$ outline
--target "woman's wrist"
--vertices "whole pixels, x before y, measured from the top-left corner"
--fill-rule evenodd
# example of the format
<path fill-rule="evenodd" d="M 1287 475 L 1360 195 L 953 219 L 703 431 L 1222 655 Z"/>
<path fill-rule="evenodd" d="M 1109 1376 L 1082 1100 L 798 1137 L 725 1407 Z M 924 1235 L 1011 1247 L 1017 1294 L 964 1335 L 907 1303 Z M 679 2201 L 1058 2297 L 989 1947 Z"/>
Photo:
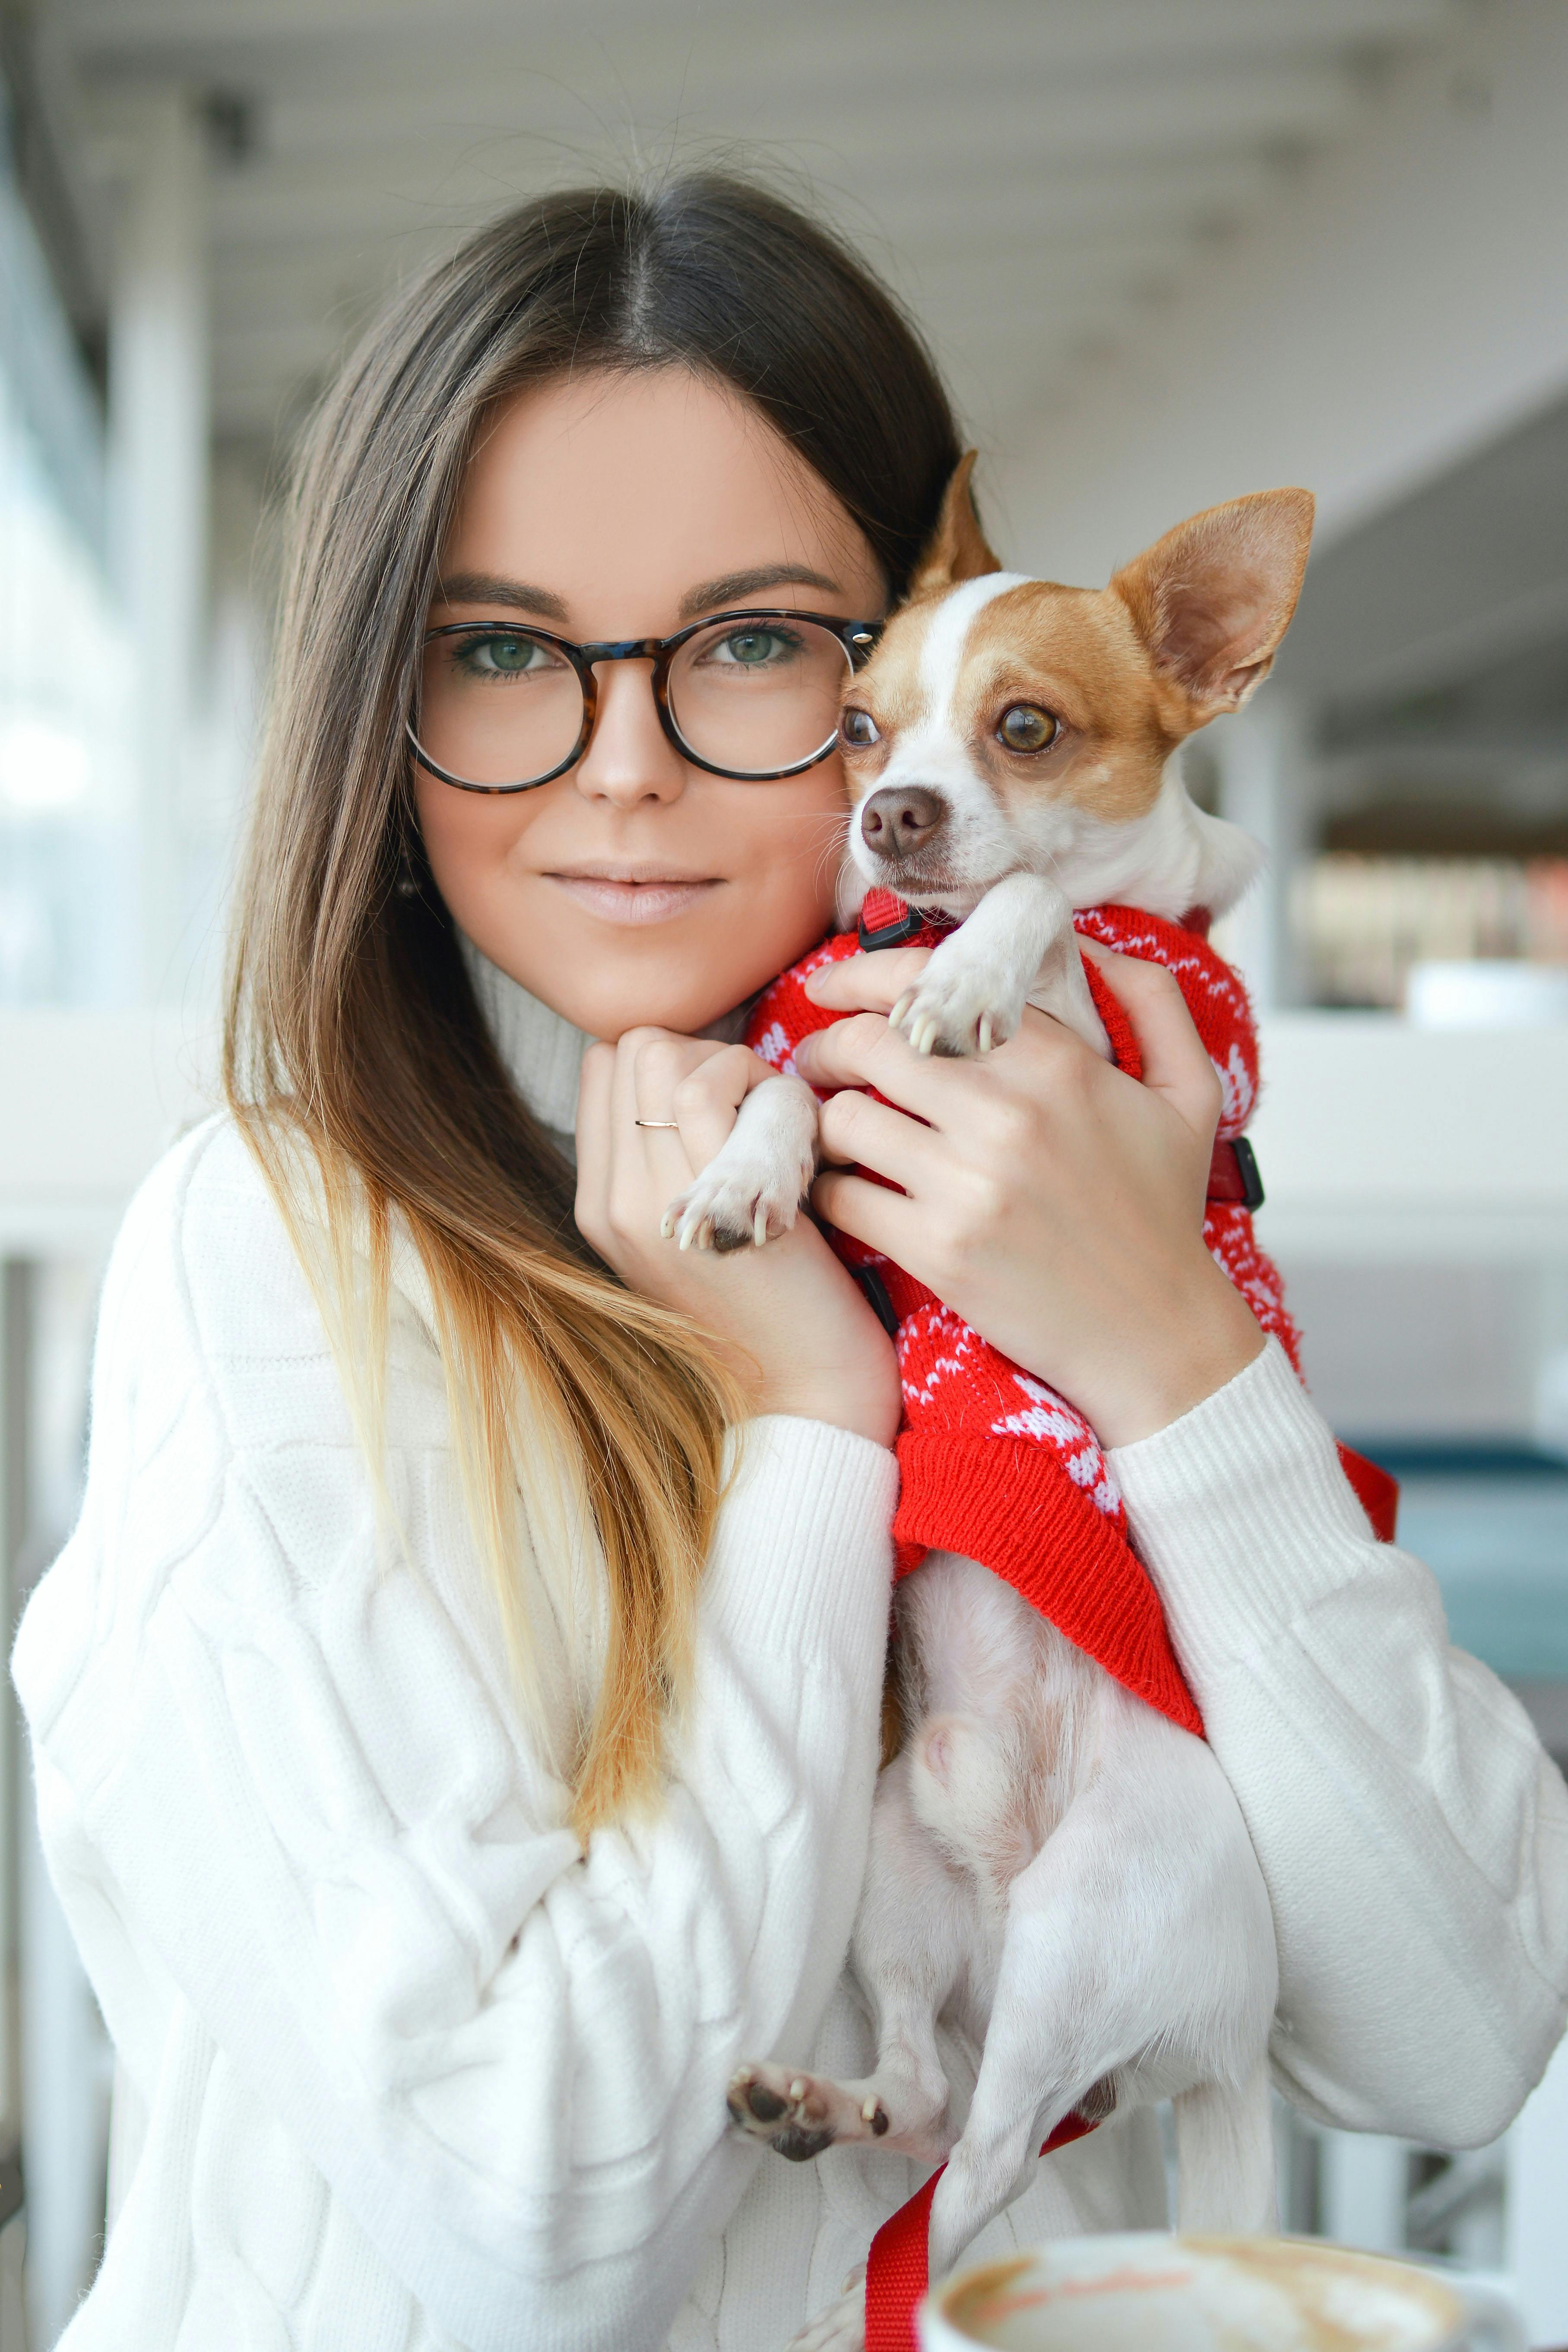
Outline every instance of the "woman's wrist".
<path fill-rule="evenodd" d="M 1168 1427 L 1221 1389 L 1263 1352 L 1267 1339 L 1242 1296 L 1205 1251 L 1188 1279 L 1162 1293 L 1158 1315 L 1150 1317 L 1131 1345 L 1122 1347 L 1091 1383 L 1092 1391 L 1075 1398 L 1089 1414 L 1101 1443 L 1110 1448 L 1129 1445 Z"/>
<path fill-rule="evenodd" d="M 819 1422 L 866 1438 L 883 1448 L 891 1448 L 897 1436 L 900 1414 L 900 1398 L 896 1362 L 889 1348 L 886 1371 L 861 1378 L 825 1379 L 803 1371 L 799 1378 L 781 1378 L 766 1384 L 756 1399 L 756 1412 Z"/>

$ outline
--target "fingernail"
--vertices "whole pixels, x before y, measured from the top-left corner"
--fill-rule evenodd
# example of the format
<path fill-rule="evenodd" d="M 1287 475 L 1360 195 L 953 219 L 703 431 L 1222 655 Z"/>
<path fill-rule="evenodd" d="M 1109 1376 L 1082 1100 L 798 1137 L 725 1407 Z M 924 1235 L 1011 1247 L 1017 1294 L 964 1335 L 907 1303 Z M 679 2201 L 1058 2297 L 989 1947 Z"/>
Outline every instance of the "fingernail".
<path fill-rule="evenodd" d="M 831 969 L 827 964 L 818 967 L 806 976 L 802 984 L 803 992 L 813 1002 L 819 1002 L 818 984 L 826 971 Z"/>
<path fill-rule="evenodd" d="M 808 1034 L 795 1047 L 794 1057 L 796 1071 L 803 1075 L 807 1073 L 815 1050 L 815 1035 Z"/>

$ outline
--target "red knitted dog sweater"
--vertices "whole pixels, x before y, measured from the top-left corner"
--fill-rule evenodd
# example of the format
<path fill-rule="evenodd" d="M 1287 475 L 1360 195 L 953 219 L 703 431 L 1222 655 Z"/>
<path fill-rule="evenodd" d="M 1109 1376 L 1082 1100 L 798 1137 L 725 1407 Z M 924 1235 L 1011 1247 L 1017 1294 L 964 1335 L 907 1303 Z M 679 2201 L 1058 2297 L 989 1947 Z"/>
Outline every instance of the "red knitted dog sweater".
<path fill-rule="evenodd" d="M 1005 1579 L 1065 1635 L 1127 1688 L 1187 1729 L 1201 1735 L 1203 1725 L 1169 1642 L 1157 1594 L 1131 1545 L 1122 1499 L 1094 1430 L 1067 1399 L 992 1348 L 953 1311 L 888 1259 L 842 1234 L 835 1244 L 852 1269 L 874 1269 L 896 1316 L 905 1421 L 898 1443 L 901 1492 L 893 1530 L 899 1575 L 917 1568 L 929 1548 L 948 1549 L 977 1560 Z M 1076 914 L 1077 930 L 1121 954 L 1163 963 L 1175 976 L 1224 1088 L 1219 1139 L 1238 1137 L 1251 1115 L 1258 1087 L 1256 1030 L 1242 982 L 1198 932 L 1125 907 L 1105 906 Z M 1209 1201 L 1204 1227 L 1205 1243 L 1266 1331 L 1278 1336 L 1299 1372 L 1299 1336 L 1284 1305 L 1280 1275 L 1255 1243 L 1250 1210 L 1237 1202 Z M 777 1072 L 794 1073 L 794 1050 L 804 1036 L 843 1017 L 813 1004 L 801 985 L 814 970 L 858 952 L 862 938 L 852 932 L 829 939 L 763 992 L 749 1024 L 746 1042 Z M 1128 1017 L 1086 956 L 1087 980 L 1120 1068 L 1141 1078 L 1142 1060 Z M 1347 1456 L 1346 1469 L 1375 1523 L 1393 1488 L 1373 1466 Z M 876 931 L 906 911 L 886 893 L 862 920 Z M 949 926 L 925 922 L 902 943 L 934 946 Z"/>

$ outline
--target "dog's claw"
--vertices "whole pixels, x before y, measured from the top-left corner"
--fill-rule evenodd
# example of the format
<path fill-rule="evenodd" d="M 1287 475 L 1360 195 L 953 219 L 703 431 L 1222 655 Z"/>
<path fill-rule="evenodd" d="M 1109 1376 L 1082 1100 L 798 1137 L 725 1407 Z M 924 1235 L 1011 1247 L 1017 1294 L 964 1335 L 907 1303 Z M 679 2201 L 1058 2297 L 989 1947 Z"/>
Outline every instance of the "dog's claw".
<path fill-rule="evenodd" d="M 983 1055 L 991 1053 L 993 1044 L 991 1017 L 988 1013 L 981 1015 L 978 1029 L 978 1050 Z"/>
<path fill-rule="evenodd" d="M 902 1024 L 917 993 L 913 987 L 905 990 L 897 1000 L 889 1015 L 890 1025 L 897 1027 Z"/>
<path fill-rule="evenodd" d="M 666 1213 L 663 1232 L 679 1234 L 680 1248 L 711 1249 L 721 1255 L 747 1246 L 763 1247 L 770 1239 L 792 1229 L 814 1172 L 813 1164 L 803 1161 L 796 1167 L 781 1171 L 741 1166 L 734 1173 L 725 1170 L 721 1160 L 704 1171 Z"/>

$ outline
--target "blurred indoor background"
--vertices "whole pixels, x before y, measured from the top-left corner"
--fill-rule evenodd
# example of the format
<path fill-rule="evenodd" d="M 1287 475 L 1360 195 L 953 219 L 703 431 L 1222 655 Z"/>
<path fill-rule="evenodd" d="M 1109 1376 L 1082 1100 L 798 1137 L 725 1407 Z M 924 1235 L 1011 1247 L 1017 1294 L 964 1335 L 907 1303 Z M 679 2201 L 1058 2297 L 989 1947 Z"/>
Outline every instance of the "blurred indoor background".
<path fill-rule="evenodd" d="M 274 566 L 268 508 L 292 441 L 339 353 L 387 289 L 472 224 L 541 186 L 713 159 L 771 175 L 816 203 L 868 251 L 923 322 L 984 455 L 981 497 L 1006 561 L 1088 584 L 1194 509 L 1284 481 L 1316 489 L 1321 529 L 1300 611 L 1273 682 L 1193 750 L 1193 790 L 1267 841 L 1269 877 L 1227 928 L 1264 1014 L 1263 1236 L 1288 1270 L 1315 1391 L 1339 1429 L 1405 1480 L 1405 1532 L 1442 1579 L 1456 1638 L 1498 1668 L 1568 1755 L 1568 6 L 1556 0 L 0 0 L 0 1530 L 8 1623 L 72 1519 L 83 1451 L 86 1361 L 102 1257 L 131 1186 L 209 1095 L 225 896 L 250 766 Z M 46 2352 L 101 2248 L 110 2156 L 110 2073 L 100 2024 L 42 1874 L 13 1714 L 0 1746 L 0 2347 Z M 1538 2345 L 1568 2343 L 1568 2076 L 1563 2062 L 1500 2146 L 1461 2157 L 1281 2124 L 1291 2225 L 1458 2259 L 1515 2282 Z"/>

